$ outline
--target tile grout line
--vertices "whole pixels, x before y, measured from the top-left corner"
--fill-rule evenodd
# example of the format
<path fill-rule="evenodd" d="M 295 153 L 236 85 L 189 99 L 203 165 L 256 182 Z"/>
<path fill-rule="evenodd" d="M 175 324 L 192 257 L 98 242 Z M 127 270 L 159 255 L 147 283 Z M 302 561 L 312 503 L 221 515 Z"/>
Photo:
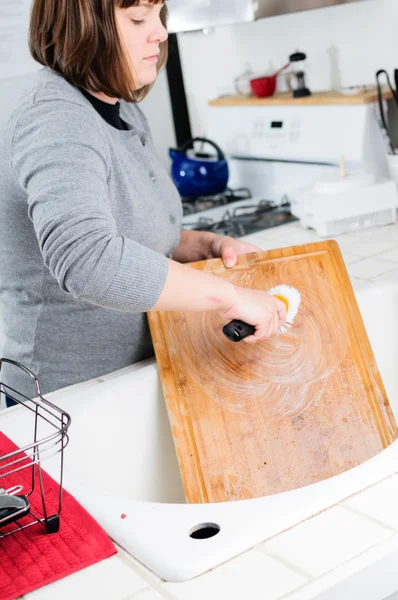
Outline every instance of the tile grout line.
<path fill-rule="evenodd" d="M 173 583 L 171 582 L 162 581 L 162 583 L 156 584 L 157 585 L 152 587 L 161 595 L 161 597 L 165 600 L 178 600 L 176 596 L 175 596 L 166 589 L 164 588 L 164 584 L 167 583 Z"/>
<path fill-rule="evenodd" d="M 159 588 L 152 586 L 148 586 L 138 591 L 131 595 L 127 596 L 121 600 L 134 600 L 138 599 L 139 600 L 141 594 L 145 593 L 149 590 L 153 590 L 157 593 L 165 600 L 177 600 L 177 598 L 171 594 L 166 590 L 163 590 L 160 586 Z"/>
<path fill-rule="evenodd" d="M 385 262 L 393 263 L 394 264 L 398 264 L 398 258 L 395 262 L 395 260 L 386 259 L 382 258 L 378 258 L 381 254 L 385 254 L 394 250 L 397 250 L 397 245 L 396 245 L 391 248 L 387 250 L 380 252 L 371 256 L 378 260 Z"/>
<path fill-rule="evenodd" d="M 384 263 L 387 265 L 392 266 L 394 271 L 394 268 L 398 268 L 398 260 L 397 262 L 384 259 L 378 258 L 377 259 L 378 255 L 370 254 L 372 255 L 363 256 L 355 255 L 350 252 L 346 252 L 346 254 L 350 254 L 355 257 L 359 259 L 349 264 L 358 264 L 358 262 L 362 262 L 368 260 L 376 260 L 377 262 Z M 344 259 L 344 252 L 342 252 L 343 257 Z"/>
<path fill-rule="evenodd" d="M 134 556 L 130 556 L 121 546 L 117 546 L 119 551 L 118 556 L 121 561 L 136 574 L 138 574 L 146 585 L 140 590 L 122 600 L 132 600 L 137 597 L 146 590 L 151 589 L 155 590 L 159 594 L 166 600 L 176 600 L 178 599 L 162 586 L 167 582 L 154 574 L 144 565 L 140 566 L 141 564 Z M 136 565 L 134 561 L 137 561 L 140 565 Z"/>
<path fill-rule="evenodd" d="M 154 574 L 143 564 L 141 568 L 141 563 L 137 566 L 134 561 L 140 562 L 135 557 L 130 555 L 120 547 L 121 551 L 119 549 L 117 557 L 124 564 L 142 579 L 145 584 L 152 587 L 156 583 L 161 583 L 164 581 L 162 579 Z M 147 569 L 149 572 L 148 574 Z"/>
<path fill-rule="evenodd" d="M 264 544 L 270 541 L 287 532 L 292 530 L 302 524 L 314 519 L 320 515 L 336 507 L 340 507 L 342 503 L 368 490 L 385 481 L 398 475 L 398 471 L 390 475 L 369 485 L 363 489 L 356 492 L 347 496 L 341 500 L 325 508 L 320 510 L 314 514 L 307 517 L 298 522 L 293 524 L 289 526 L 285 529 L 277 533 L 272 535 L 261 542 L 249 549 L 252 549 L 259 545 Z"/>
<path fill-rule="evenodd" d="M 294 598 L 296 594 L 301 592 L 306 589 L 305 588 L 310 586 L 310 584 L 314 583 L 320 578 L 318 578 L 307 582 L 291 590 L 287 593 L 283 595 L 278 597 L 277 600 L 289 600 L 289 598 Z M 313 599 L 308 599 L 311 600 Z"/>
<path fill-rule="evenodd" d="M 367 490 L 372 488 L 381 483 L 398 475 L 395 473 L 379 481 L 372 484 L 363 490 L 349 496 L 338 503 L 298 523 L 274 536 L 272 536 L 260 544 L 266 544 L 267 541 L 277 537 L 301 524 L 314 518 L 323 513 L 336 507 L 342 508 L 377 524 L 393 534 L 388 538 L 393 538 L 394 534 L 398 534 L 398 530 L 378 521 L 370 516 L 359 511 L 354 510 L 350 507 L 343 505 L 343 503 Z M 300 572 L 300 568 L 285 559 L 276 553 L 275 554 L 266 549 L 261 548 L 257 545 L 251 549 L 259 551 L 276 559 L 285 564 L 285 566 L 310 580 L 303 587 L 312 581 L 316 581 L 320 577 L 313 576 L 303 571 Z M 346 564 L 351 560 L 379 545 L 378 542 L 352 558 L 338 566 L 322 574 L 321 577 Z"/>
<path fill-rule="evenodd" d="M 370 484 L 361 490 L 350 495 L 338 502 L 335 506 L 339 505 L 340 507 L 340 503 L 342 503 L 363 493 L 386 481 L 395 477 L 398 479 L 398 471 L 387 476 L 380 480 L 374 482 Z"/>
<path fill-rule="evenodd" d="M 384 522 L 360 510 L 343 503 L 346 501 L 343 501 L 342 504 L 337 505 L 341 508 L 356 515 L 366 519 L 376 524 L 393 533 L 398 535 L 398 527 L 396 528 L 387 524 Z"/>
<path fill-rule="evenodd" d="M 139 597 L 139 595 L 147 591 L 153 589 L 149 586 L 147 586 L 142 589 L 137 591 L 132 594 L 129 594 L 129 595 L 122 598 L 121 600 L 134 600 Z"/>
<path fill-rule="evenodd" d="M 273 552 L 266 548 L 264 548 L 257 546 L 252 549 L 266 555 L 276 560 L 292 571 L 308 580 L 307 583 L 315 580 L 317 578 L 305 571 L 296 565 L 277 553 Z"/>
<path fill-rule="evenodd" d="M 178 600 L 176 597 L 163 587 L 164 583 L 168 583 L 162 579 L 160 583 L 154 583 L 143 588 L 143 589 L 139 590 L 131 595 L 125 597 L 121 600 L 134 600 L 137 598 L 139 599 L 140 595 L 149 590 L 153 590 L 158 593 L 161 598 L 165 600 Z"/>
<path fill-rule="evenodd" d="M 393 268 L 381 272 L 376 275 L 371 276 L 371 277 L 367 279 L 371 281 L 378 277 L 385 276 L 386 276 L 394 271 L 398 269 L 398 263 L 388 263 L 385 261 L 380 261 L 380 260 L 377 262 L 383 262 L 387 264 L 393 265 Z M 373 257 L 367 257 L 362 260 L 353 262 L 354 263 L 349 263 L 346 267 L 350 277 L 361 278 L 361 277 L 355 274 L 350 272 L 350 267 L 359 265 L 362 262 L 371 259 L 373 259 Z"/>
<path fill-rule="evenodd" d="M 305 589 L 305 587 L 315 583 L 319 582 L 326 577 L 330 576 L 333 572 L 338 570 L 348 565 L 352 561 L 357 559 L 361 556 L 365 555 L 384 543 L 388 538 L 388 540 L 395 537 L 394 535 L 391 536 L 369 547 L 347 560 L 327 571 L 317 576 L 308 582 L 280 597 L 276 600 L 288 600 L 293 597 L 294 599 L 294 594 Z M 347 578 L 360 572 L 360 568 L 347 576 Z"/>

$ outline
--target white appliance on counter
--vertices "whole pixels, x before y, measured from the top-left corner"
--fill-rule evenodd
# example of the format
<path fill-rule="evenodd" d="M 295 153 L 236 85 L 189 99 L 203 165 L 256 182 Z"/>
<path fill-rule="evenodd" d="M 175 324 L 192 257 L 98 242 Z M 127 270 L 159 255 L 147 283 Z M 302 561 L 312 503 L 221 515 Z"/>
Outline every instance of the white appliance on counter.
<path fill-rule="evenodd" d="M 291 204 L 291 212 L 300 220 L 303 227 L 313 227 L 321 237 L 333 235 L 365 227 L 395 222 L 398 199 L 396 185 L 389 179 L 386 141 L 379 125 L 377 104 L 373 103 L 362 104 L 306 105 L 211 105 L 208 112 L 208 135 L 216 140 L 228 157 L 230 169 L 229 187 L 249 187 L 255 197 L 266 199 L 277 203 L 287 196 Z M 340 165 L 343 156 L 346 172 L 342 177 Z"/>
<path fill-rule="evenodd" d="M 291 210 L 293 214 L 299 218 L 301 225 L 305 228 L 314 228 L 320 237 L 328 237 L 350 231 L 395 223 L 397 218 L 398 194 L 395 182 L 386 178 L 378 179 L 371 173 L 362 172 L 349 174 L 345 173 L 330 176 L 319 180 L 310 188 L 304 190 L 292 200 Z"/>

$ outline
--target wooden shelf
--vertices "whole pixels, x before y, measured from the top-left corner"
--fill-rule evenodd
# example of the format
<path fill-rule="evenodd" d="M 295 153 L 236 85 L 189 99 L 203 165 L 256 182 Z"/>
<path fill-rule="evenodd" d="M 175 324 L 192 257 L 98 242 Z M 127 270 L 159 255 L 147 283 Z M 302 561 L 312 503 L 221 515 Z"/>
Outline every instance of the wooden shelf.
<path fill-rule="evenodd" d="M 237 95 L 225 96 L 209 101 L 209 106 L 267 106 L 290 105 L 356 105 L 367 104 L 377 102 L 377 88 L 367 90 L 359 94 L 348 96 L 336 91 L 315 92 L 310 96 L 303 98 L 293 98 L 290 93 L 277 94 L 271 97 L 260 99 L 250 95 L 250 97 Z M 383 96 L 386 100 L 393 97 L 388 87 L 383 90 Z"/>

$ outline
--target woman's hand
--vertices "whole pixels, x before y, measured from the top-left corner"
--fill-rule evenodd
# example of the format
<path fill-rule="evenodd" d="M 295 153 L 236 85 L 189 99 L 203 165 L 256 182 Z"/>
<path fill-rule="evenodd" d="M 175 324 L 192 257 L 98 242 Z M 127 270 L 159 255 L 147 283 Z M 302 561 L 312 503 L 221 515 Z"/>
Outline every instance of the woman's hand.
<path fill-rule="evenodd" d="M 202 232 L 191 230 L 185 230 L 181 232 L 180 245 L 173 251 L 172 256 L 173 260 L 182 263 L 192 262 L 214 258 L 221 258 L 227 268 L 233 267 L 236 263 L 238 256 L 248 253 L 261 251 L 259 248 L 249 243 L 240 241 L 228 236 L 222 236 L 209 232 Z"/>
<path fill-rule="evenodd" d="M 215 235 L 210 245 L 209 258 L 222 258 L 224 264 L 227 268 L 231 268 L 236 264 L 238 256 L 253 252 L 258 252 L 262 250 L 247 242 L 240 241 L 231 237 Z"/>
<path fill-rule="evenodd" d="M 253 245 L 227 236 L 221 236 L 208 232 L 182 231 L 180 244 L 173 253 L 173 261 L 169 261 L 169 273 L 165 287 L 153 310 L 211 311 L 218 310 L 225 322 L 237 319 L 245 322 L 255 327 L 255 334 L 244 339 L 246 343 L 255 343 L 275 335 L 286 321 L 286 308 L 283 302 L 264 291 L 239 287 L 213 275 L 185 267 L 178 263 L 190 262 L 221 257 L 227 269 L 233 267 L 239 255 L 262 250 Z"/>
<path fill-rule="evenodd" d="M 277 334 L 286 321 L 286 306 L 282 301 L 264 291 L 235 286 L 235 290 L 236 294 L 234 304 L 226 311 L 221 311 L 221 315 L 226 322 L 233 320 L 240 320 L 254 326 L 255 330 L 254 335 L 249 336 L 243 340 L 248 343 L 255 343 L 263 339 L 267 339 L 273 335 Z"/>
<path fill-rule="evenodd" d="M 248 288 L 242 288 L 233 284 L 218 276 L 182 265 L 170 259 L 168 265 L 168 275 L 162 292 L 157 302 L 152 309 L 156 311 L 180 311 L 195 312 L 218 311 L 225 322 L 237 319 L 254 326 L 255 334 L 244 339 L 248 343 L 254 343 L 270 337 L 278 332 L 286 319 L 286 308 L 284 302 L 264 291 Z"/>

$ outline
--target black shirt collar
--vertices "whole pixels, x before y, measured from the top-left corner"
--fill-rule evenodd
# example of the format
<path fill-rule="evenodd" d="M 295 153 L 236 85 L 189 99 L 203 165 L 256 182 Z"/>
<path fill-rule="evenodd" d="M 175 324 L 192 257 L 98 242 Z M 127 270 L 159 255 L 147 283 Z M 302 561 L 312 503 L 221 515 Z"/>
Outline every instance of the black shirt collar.
<path fill-rule="evenodd" d="M 122 130 L 129 130 L 130 128 L 128 124 L 120 117 L 120 102 L 116 102 L 116 104 L 111 104 L 103 101 L 94 96 L 85 90 L 84 89 L 80 89 L 83 95 L 87 98 L 94 108 L 107 123 L 117 129 Z"/>

